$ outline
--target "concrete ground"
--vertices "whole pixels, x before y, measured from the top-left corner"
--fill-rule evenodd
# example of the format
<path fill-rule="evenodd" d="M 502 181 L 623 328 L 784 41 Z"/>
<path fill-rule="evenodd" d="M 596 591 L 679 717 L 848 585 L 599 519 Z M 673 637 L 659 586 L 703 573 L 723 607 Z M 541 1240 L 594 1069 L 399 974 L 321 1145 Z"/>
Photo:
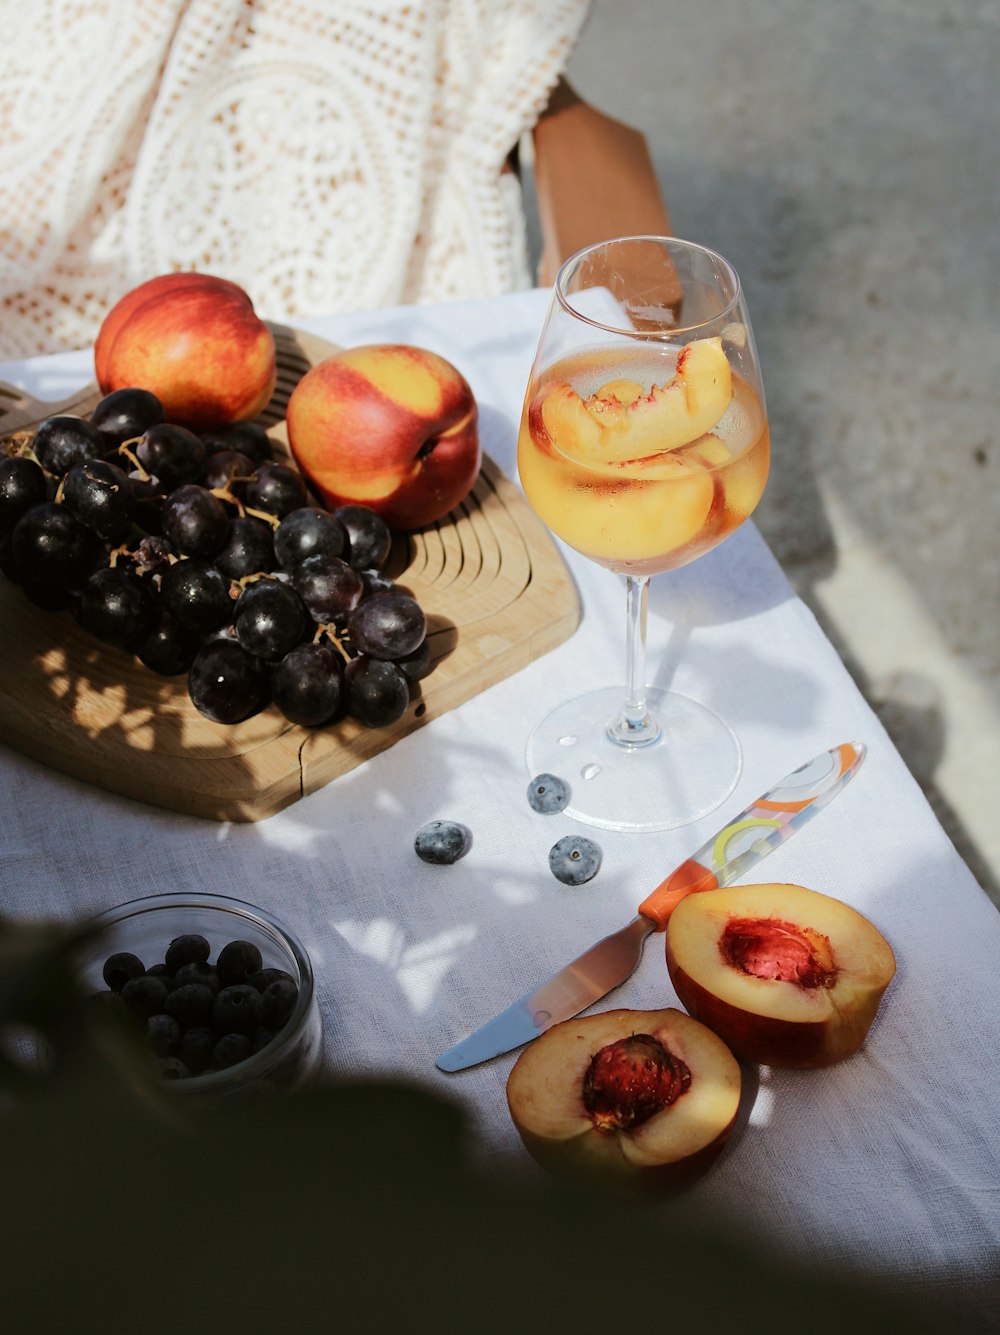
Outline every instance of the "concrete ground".
<path fill-rule="evenodd" d="M 995 82 L 1000 60 L 1000 11 L 993 0 L 753 0 L 710 0 L 695 6 L 660 0 L 597 0 L 569 69 L 570 82 L 598 108 L 641 129 L 648 138 L 676 234 L 717 248 L 735 264 L 743 279 L 764 371 L 774 450 L 772 478 L 755 519 L 799 594 L 813 608 L 983 887 L 1000 903 L 1000 828 L 997 775 L 1000 764 L 1000 437 L 1000 126 Z"/>

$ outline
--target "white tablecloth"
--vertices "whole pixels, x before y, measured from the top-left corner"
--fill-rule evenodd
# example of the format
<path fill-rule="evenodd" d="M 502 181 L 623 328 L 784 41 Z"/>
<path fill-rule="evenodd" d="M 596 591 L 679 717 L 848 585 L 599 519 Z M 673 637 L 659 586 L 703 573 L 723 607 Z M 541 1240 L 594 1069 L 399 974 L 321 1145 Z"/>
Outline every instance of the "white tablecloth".
<path fill-rule="evenodd" d="M 316 967 L 329 1069 L 352 1077 L 387 1072 L 414 1078 L 461 1102 L 472 1114 L 487 1161 L 532 1170 L 507 1115 L 503 1086 L 516 1053 L 452 1077 L 435 1070 L 434 1057 L 632 914 L 639 900 L 678 862 L 773 781 L 824 748 L 858 737 L 871 749 L 859 776 L 823 815 L 770 857 L 753 879 L 794 881 L 845 900 L 875 921 L 893 945 L 899 969 L 863 1051 L 823 1072 L 762 1071 L 755 1105 L 743 1134 L 695 1193 L 808 1256 L 925 1277 L 961 1263 L 982 1300 L 997 1294 L 1000 1199 L 998 1084 L 1000 917 L 948 840 L 897 753 L 806 607 L 796 598 L 752 524 L 687 570 L 654 580 L 649 621 L 649 676 L 705 701 L 735 724 L 745 754 L 742 781 L 722 810 L 681 831 L 643 835 L 597 832 L 529 810 L 523 747 L 530 725 L 565 697 L 622 679 L 624 600 L 621 581 L 566 550 L 584 604 L 582 626 L 563 646 L 292 807 L 255 825 L 218 824 L 156 810 L 83 785 L 0 747 L 0 913 L 68 917 L 150 893 L 195 887 L 259 902 L 289 923 L 307 946 Z M 309 327 L 341 344 L 401 340 L 428 346 L 452 360 L 470 380 L 482 410 L 483 448 L 514 477 L 516 422 L 547 297 L 535 291 L 485 303 L 402 309 L 312 322 Z M 599 840 L 605 856 L 599 877 L 578 890 L 561 886 L 548 871 L 547 851 L 556 838 L 575 829 Z M 677 1005 L 666 971 L 661 937 L 653 937 L 633 978 L 597 1008 Z M 69 391 L 92 375 L 87 354 L 0 367 L 0 375 L 50 399 Z M 424 865 L 413 853 L 413 832 L 433 818 L 458 819 L 474 832 L 471 853 L 450 869 Z"/>

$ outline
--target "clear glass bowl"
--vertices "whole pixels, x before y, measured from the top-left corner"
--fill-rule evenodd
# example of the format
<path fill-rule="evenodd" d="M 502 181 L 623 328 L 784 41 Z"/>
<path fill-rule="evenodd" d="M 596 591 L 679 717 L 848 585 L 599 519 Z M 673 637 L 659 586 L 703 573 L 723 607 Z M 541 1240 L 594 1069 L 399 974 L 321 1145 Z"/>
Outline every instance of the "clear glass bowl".
<path fill-rule="evenodd" d="M 296 981 L 299 995 L 288 1021 L 269 1045 L 229 1068 L 172 1080 L 169 1085 L 180 1094 L 214 1098 L 292 1088 L 316 1073 L 322 1061 L 322 1024 L 316 997 L 313 972 L 308 954 L 292 932 L 265 910 L 230 897 L 199 893 L 177 893 L 145 897 L 123 904 L 94 917 L 101 930 L 87 956 L 81 961 L 84 979 L 95 992 L 106 989 L 102 971 L 107 957 L 122 950 L 136 955 L 147 969 L 162 960 L 172 939 L 190 933 L 203 935 L 211 945 L 210 962 L 214 962 L 224 946 L 235 939 L 252 942 L 261 951 L 262 967 L 283 969 Z"/>

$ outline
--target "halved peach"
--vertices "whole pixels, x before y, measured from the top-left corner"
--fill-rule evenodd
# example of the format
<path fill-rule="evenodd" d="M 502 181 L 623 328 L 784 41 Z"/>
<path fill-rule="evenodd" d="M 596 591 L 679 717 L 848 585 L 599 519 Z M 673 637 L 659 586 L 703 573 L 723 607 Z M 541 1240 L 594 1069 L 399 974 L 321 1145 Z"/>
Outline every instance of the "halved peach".
<path fill-rule="evenodd" d="M 554 1026 L 523 1050 L 506 1083 L 508 1107 L 526 1148 L 541 1166 L 563 1177 L 591 1176 L 626 1190 L 670 1192 L 684 1186 L 708 1170 L 725 1145 L 735 1125 L 741 1094 L 741 1074 L 738 1062 L 717 1035 L 677 1009 L 642 1011 L 621 1009 L 573 1019 Z"/>
<path fill-rule="evenodd" d="M 540 413 L 547 433 L 560 453 L 591 465 L 637 461 L 692 442 L 715 426 L 724 414 L 733 396 L 732 372 L 722 348 L 721 338 L 700 339 L 685 346 L 678 356 L 674 378 L 662 387 L 653 384 L 648 394 L 632 380 L 611 381 L 585 400 L 566 382 L 554 382 L 544 389 Z"/>
<path fill-rule="evenodd" d="M 763 884 L 732 887 L 687 897 L 674 909 L 666 929 L 666 960 L 673 987 L 685 1008 L 719 1035 L 739 1058 L 782 1067 L 816 1067 L 831 1064 L 854 1053 L 864 1042 L 884 993 L 895 972 L 895 960 L 889 943 L 868 919 L 840 900 L 797 885 Z"/>

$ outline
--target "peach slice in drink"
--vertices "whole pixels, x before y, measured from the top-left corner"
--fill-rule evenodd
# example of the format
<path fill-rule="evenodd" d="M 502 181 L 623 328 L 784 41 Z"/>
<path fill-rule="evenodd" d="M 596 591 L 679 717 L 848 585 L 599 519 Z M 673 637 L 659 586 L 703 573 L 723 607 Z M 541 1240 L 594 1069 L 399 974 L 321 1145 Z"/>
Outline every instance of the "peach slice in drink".
<path fill-rule="evenodd" d="M 686 445 L 711 429 L 721 419 L 733 396 L 732 374 L 719 338 L 706 338 L 687 345 L 678 356 L 674 378 L 662 387 L 654 384 L 647 395 L 631 380 L 611 381 L 585 400 L 566 382 L 554 382 L 546 388 L 541 406 L 542 422 L 551 441 L 563 455 L 594 467 L 640 460 Z"/>
<path fill-rule="evenodd" d="M 650 485 L 636 487 L 629 495 L 629 517 L 635 533 L 634 553 L 638 556 L 665 554 L 681 550 L 701 535 L 716 502 L 717 486 L 714 472 L 695 461 L 687 461 L 668 454 L 646 463 L 645 467 L 626 466 L 626 475 L 639 478 Z"/>

